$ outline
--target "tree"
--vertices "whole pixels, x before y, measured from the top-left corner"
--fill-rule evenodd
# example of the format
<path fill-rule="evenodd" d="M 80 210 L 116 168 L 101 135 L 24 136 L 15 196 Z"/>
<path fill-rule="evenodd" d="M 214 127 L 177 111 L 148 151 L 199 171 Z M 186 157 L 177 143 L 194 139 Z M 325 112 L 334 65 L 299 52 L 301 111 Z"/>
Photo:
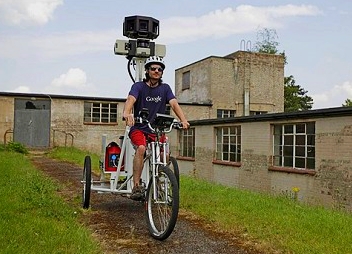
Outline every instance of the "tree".
<path fill-rule="evenodd" d="M 285 53 L 285 52 L 278 53 L 279 49 L 278 51 L 279 42 L 277 42 L 278 36 L 275 29 L 273 29 L 263 28 L 262 30 L 258 30 L 257 33 L 257 40 L 253 49 L 255 52 L 271 54 L 279 54 L 283 56 L 284 56 L 285 64 L 287 64 L 287 59 Z"/>
<path fill-rule="evenodd" d="M 352 100 L 347 98 L 348 99 L 346 99 L 344 104 L 341 105 L 344 107 L 352 107 Z"/>
<path fill-rule="evenodd" d="M 278 47 L 279 43 L 275 40 L 279 38 L 278 37 L 276 31 L 277 30 L 265 28 L 257 31 L 257 42 L 256 42 L 254 47 L 254 51 L 261 53 L 276 54 L 278 51 Z"/>
<path fill-rule="evenodd" d="M 291 76 L 287 77 L 284 78 L 284 110 L 285 112 L 289 112 L 307 110 L 311 109 L 313 105 L 313 98 L 307 95 L 308 91 L 304 90 L 300 85 L 296 85 L 295 82 L 294 78 L 291 74 Z"/>

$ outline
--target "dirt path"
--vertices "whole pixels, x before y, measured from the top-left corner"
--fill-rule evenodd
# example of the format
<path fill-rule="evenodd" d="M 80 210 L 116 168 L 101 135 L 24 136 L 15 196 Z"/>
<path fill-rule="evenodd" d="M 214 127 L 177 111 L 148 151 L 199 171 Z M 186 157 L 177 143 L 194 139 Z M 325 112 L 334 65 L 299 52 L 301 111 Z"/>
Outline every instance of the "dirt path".
<path fill-rule="evenodd" d="M 105 193 L 103 195 L 92 191 L 91 202 L 91 209 L 83 213 L 81 222 L 89 228 L 96 239 L 101 243 L 105 253 L 144 253 L 142 254 L 151 253 L 178 253 L 182 254 L 191 253 L 204 254 L 208 253 L 245 254 L 260 254 L 251 246 L 244 246 L 236 236 L 230 236 L 217 233 L 208 226 L 193 216 L 183 211 L 180 212 L 176 226 L 170 237 L 164 241 L 159 241 L 155 240 L 149 235 L 144 215 L 143 204 L 117 195 Z M 82 186 L 80 182 L 82 178 L 82 169 L 69 163 L 53 160 L 41 155 L 32 155 L 31 160 L 36 167 L 41 170 L 47 175 L 66 187 L 58 191 L 68 203 L 80 210 L 77 200 L 81 200 Z"/>

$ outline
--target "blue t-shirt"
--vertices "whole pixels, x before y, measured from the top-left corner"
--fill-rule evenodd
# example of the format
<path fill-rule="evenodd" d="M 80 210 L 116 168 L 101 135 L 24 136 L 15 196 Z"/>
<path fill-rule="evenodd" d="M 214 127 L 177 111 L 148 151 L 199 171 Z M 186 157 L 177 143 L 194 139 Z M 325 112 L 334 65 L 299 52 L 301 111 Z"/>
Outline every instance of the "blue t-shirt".
<path fill-rule="evenodd" d="M 137 117 L 139 113 L 143 108 L 147 108 L 149 110 L 149 114 L 147 118 L 150 123 L 153 123 L 157 113 L 165 114 L 166 109 L 166 105 L 168 104 L 170 100 L 175 98 L 175 97 L 169 85 L 165 83 L 160 84 L 155 87 L 150 87 L 144 82 L 140 81 L 133 84 L 129 93 L 131 95 L 135 97 L 136 101 L 134 105 L 134 116 Z M 147 132 L 151 132 L 150 131 L 147 125 L 143 124 L 135 124 L 135 126 L 131 127 L 131 131 L 136 128 Z"/>

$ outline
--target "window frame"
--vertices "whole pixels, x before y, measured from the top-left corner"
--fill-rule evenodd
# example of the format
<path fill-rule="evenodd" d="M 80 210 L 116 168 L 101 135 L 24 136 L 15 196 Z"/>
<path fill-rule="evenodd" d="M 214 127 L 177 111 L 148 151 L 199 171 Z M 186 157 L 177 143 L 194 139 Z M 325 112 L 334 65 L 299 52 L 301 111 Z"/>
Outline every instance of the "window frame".
<path fill-rule="evenodd" d="M 235 164 L 240 165 L 242 159 L 242 155 L 241 150 L 242 150 L 241 131 L 241 125 L 236 125 L 232 126 L 221 126 L 215 128 L 215 147 L 214 162 L 222 164 Z"/>
<path fill-rule="evenodd" d="M 266 114 L 269 112 L 265 111 L 250 111 L 250 115 L 259 115 Z"/>
<path fill-rule="evenodd" d="M 296 172 L 306 172 L 308 173 L 315 172 L 316 162 L 315 126 L 315 122 L 298 122 L 296 123 L 292 123 L 272 124 L 272 142 L 273 140 L 272 149 L 272 168 L 287 169 Z"/>
<path fill-rule="evenodd" d="M 179 145 L 180 143 L 179 155 L 180 157 L 185 158 L 195 159 L 195 128 L 191 128 L 184 130 L 180 130 L 179 135 Z"/>
<path fill-rule="evenodd" d="M 236 110 L 228 109 L 217 109 L 217 118 L 226 118 L 235 117 L 236 115 Z"/>
<path fill-rule="evenodd" d="M 185 90 L 190 89 L 191 79 L 191 75 L 189 70 L 182 73 L 182 90 Z"/>
<path fill-rule="evenodd" d="M 89 101 L 84 101 L 84 110 L 83 123 L 86 124 L 93 124 L 112 125 L 110 124 L 116 125 L 118 122 L 118 103 L 114 102 Z"/>

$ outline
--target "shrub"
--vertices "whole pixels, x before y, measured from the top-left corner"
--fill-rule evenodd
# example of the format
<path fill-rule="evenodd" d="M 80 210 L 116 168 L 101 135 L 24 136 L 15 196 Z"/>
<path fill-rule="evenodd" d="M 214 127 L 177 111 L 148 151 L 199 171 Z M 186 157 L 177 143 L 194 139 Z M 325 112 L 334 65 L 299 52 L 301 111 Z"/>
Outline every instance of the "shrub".
<path fill-rule="evenodd" d="M 22 144 L 17 142 L 10 142 L 5 146 L 6 150 L 20 153 L 24 154 L 28 154 L 29 153 L 27 148 Z"/>

